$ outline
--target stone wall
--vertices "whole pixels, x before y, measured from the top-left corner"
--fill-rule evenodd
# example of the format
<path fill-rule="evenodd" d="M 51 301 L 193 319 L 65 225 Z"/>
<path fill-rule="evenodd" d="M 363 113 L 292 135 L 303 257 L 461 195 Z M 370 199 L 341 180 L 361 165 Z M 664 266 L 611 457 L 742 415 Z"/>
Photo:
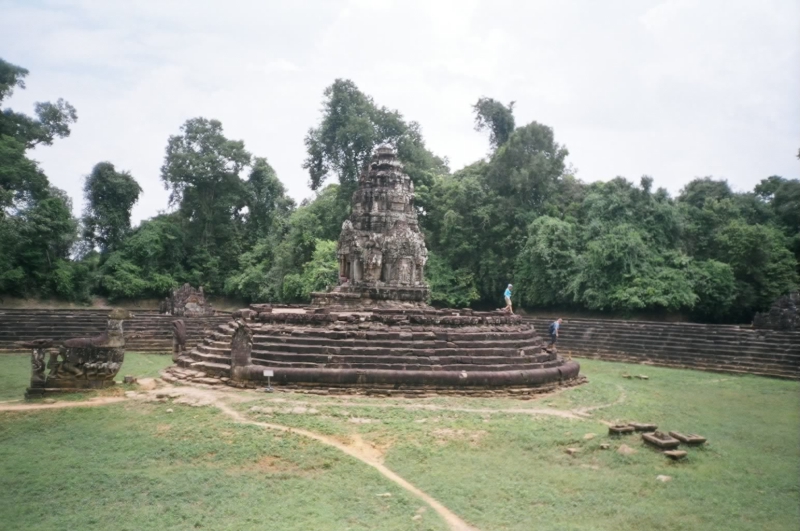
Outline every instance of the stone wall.
<path fill-rule="evenodd" d="M 15 343 L 43 339 L 58 341 L 79 337 L 86 337 L 100 334 L 106 330 L 108 309 L 96 310 L 92 309 L 84 310 L 52 310 L 4 309 L 0 308 L 0 351 L 24 351 Z M 133 317 L 125 322 L 124 332 L 127 351 L 172 352 L 172 323 L 177 317 L 162 315 L 155 311 L 132 311 Z M 181 317 L 187 325 L 187 347 L 191 348 L 202 339 L 206 333 L 230 319 L 229 314 L 213 317 Z"/>
<path fill-rule="evenodd" d="M 561 355 L 570 354 L 579 357 L 733 373 L 746 373 L 800 380 L 800 332 L 766 330 L 734 325 L 708 325 L 689 323 L 663 323 L 659 322 L 589 319 L 565 319 L 561 326 L 557 347 Z M 544 337 L 553 319 L 530 318 L 531 321 Z"/>

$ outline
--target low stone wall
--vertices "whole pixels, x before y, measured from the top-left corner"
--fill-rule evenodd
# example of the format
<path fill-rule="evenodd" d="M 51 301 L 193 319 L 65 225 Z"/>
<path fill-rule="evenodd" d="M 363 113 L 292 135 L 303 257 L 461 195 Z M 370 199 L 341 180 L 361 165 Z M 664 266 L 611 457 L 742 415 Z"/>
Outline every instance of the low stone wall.
<path fill-rule="evenodd" d="M 0 351 L 23 350 L 16 343 L 41 339 L 50 339 L 58 341 L 79 337 L 90 337 L 98 335 L 105 331 L 109 309 L 79 309 L 52 310 L 32 309 L 0 309 Z M 133 316 L 123 324 L 127 351 L 145 351 L 171 353 L 172 349 L 172 321 L 179 318 L 174 316 L 162 315 L 154 311 L 132 311 Z M 227 322 L 230 318 L 229 314 L 210 317 L 179 317 L 186 323 L 187 333 L 187 347 L 191 348 L 219 324 Z"/>
<path fill-rule="evenodd" d="M 757 329 L 743 326 L 591 319 L 565 319 L 561 326 L 557 347 L 560 354 L 588 358 L 732 373 L 744 373 L 800 380 L 800 332 L 793 332 Z M 549 325 L 554 319 L 528 318 L 539 333 L 547 339 Z"/>

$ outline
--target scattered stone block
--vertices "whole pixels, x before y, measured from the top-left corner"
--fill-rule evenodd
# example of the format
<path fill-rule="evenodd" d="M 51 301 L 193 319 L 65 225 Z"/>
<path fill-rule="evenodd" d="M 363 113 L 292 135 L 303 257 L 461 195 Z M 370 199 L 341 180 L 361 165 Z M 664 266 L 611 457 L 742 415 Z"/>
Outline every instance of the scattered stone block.
<path fill-rule="evenodd" d="M 610 447 L 611 446 L 607 443 L 603 443 L 600 445 L 600 449 L 605 450 L 609 449 Z"/>
<path fill-rule="evenodd" d="M 219 385 L 222 383 L 220 379 L 216 378 L 202 377 L 197 377 L 193 379 L 193 382 L 198 383 L 210 385 Z"/>
<path fill-rule="evenodd" d="M 123 383 L 128 384 L 136 383 L 137 379 L 133 376 L 129 375 L 125 375 L 123 379 Z"/>
<path fill-rule="evenodd" d="M 668 482 L 672 480 L 672 477 L 667 475 L 658 475 L 656 478 L 657 481 L 664 482 Z"/>
<path fill-rule="evenodd" d="M 674 449 L 680 445 L 680 441 L 668 434 L 658 431 L 651 433 L 642 433 L 642 439 L 647 443 L 662 449 Z"/>
<path fill-rule="evenodd" d="M 633 427 L 637 432 L 652 432 L 656 431 L 658 426 L 655 424 L 649 423 L 645 423 L 631 422 L 629 425 Z"/>
<path fill-rule="evenodd" d="M 576 448 L 568 448 L 565 450 L 567 454 L 573 456 L 577 453 L 578 453 L 578 449 Z"/>
<path fill-rule="evenodd" d="M 668 450 L 663 452 L 663 454 L 673 460 L 677 460 L 685 458 L 687 456 L 687 452 L 686 451 L 678 450 Z"/>
<path fill-rule="evenodd" d="M 609 426 L 609 435 L 620 435 L 633 433 L 636 429 L 634 427 L 627 424 L 616 424 L 618 425 Z"/>
<path fill-rule="evenodd" d="M 583 436 L 584 441 L 585 440 L 590 440 L 592 439 L 597 435 L 593 433 L 588 433 Z"/>
<path fill-rule="evenodd" d="M 707 439 L 706 438 L 696 434 L 683 434 L 679 432 L 674 431 L 670 431 L 668 434 L 683 443 L 689 445 L 701 445 L 705 443 Z"/>
<path fill-rule="evenodd" d="M 636 377 L 639 379 L 643 380 L 647 380 L 650 378 L 646 375 L 637 375 Z"/>

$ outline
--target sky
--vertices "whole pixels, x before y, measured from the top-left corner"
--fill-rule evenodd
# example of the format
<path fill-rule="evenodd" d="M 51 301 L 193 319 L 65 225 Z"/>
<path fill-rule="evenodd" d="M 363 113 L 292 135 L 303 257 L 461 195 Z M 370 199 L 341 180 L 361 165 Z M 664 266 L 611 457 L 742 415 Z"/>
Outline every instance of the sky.
<path fill-rule="evenodd" d="M 303 162 L 305 134 L 319 123 L 324 89 L 338 78 L 351 79 L 378 104 L 401 112 L 407 120 L 420 122 L 427 146 L 456 170 L 488 155 L 488 135 L 474 131 L 473 105 L 482 95 L 514 104 L 517 126 L 534 121 L 553 127 L 557 141 L 569 149 L 568 161 L 581 180 L 589 182 L 623 176 L 636 182 L 645 174 L 675 195 L 692 178 L 708 176 L 726 179 L 736 191 L 747 191 L 768 175 L 800 178 L 800 3 L 796 0 L 491 0 L 229 0 L 223 1 L 139 0 L 0 0 L 0 57 L 29 70 L 26 86 L 3 103 L 17 111 L 32 114 L 34 102 L 66 99 L 78 109 L 78 120 L 69 137 L 31 152 L 54 185 L 70 193 L 77 216 L 83 208 L 82 181 L 96 163 L 104 160 L 132 173 L 144 190 L 132 213 L 135 222 L 168 210 L 168 195 L 159 176 L 167 141 L 187 119 L 200 116 L 221 120 L 227 138 L 243 140 L 251 154 L 266 157 L 296 201 L 312 196 Z"/>

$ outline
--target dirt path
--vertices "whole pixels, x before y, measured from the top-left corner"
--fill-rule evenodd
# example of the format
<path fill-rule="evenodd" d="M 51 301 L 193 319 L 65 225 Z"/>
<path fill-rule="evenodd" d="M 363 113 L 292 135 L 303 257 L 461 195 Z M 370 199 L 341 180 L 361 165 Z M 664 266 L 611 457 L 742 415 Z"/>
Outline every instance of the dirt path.
<path fill-rule="evenodd" d="M 478 531 L 465 522 L 439 502 L 388 468 L 380 462 L 380 452 L 361 441 L 351 445 L 346 444 L 331 437 L 300 429 L 277 424 L 254 421 L 249 419 L 223 402 L 217 402 L 213 405 L 238 422 L 261 427 L 268 429 L 300 435 L 334 447 L 346 454 L 374 468 L 385 477 L 421 499 L 437 512 L 445 520 L 452 531 Z"/>
<path fill-rule="evenodd" d="M 48 404 L 25 403 L 13 404 L 0 404 L 0 412 L 29 411 L 60 409 L 82 407 L 89 407 L 105 405 L 124 401 L 128 399 L 124 397 L 97 397 L 83 401 L 65 401 Z"/>

